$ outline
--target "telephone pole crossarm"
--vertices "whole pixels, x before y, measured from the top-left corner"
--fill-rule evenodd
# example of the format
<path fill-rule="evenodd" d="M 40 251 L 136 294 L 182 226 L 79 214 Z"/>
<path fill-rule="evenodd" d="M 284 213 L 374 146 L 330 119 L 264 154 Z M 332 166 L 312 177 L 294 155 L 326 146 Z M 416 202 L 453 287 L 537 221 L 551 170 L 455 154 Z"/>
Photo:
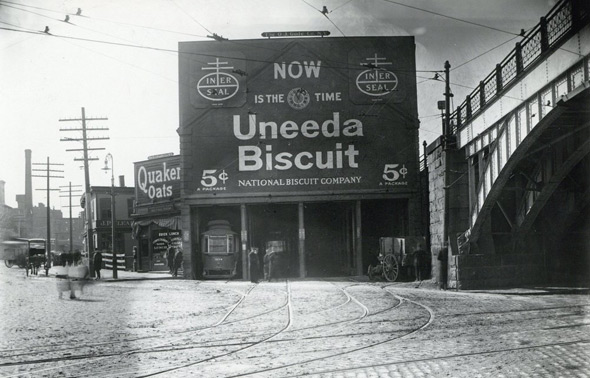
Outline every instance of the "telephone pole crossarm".
<path fill-rule="evenodd" d="M 68 142 L 77 141 L 82 143 L 82 149 L 68 149 L 65 151 L 78 151 L 83 152 L 83 158 L 73 158 L 74 161 L 84 161 L 84 171 L 85 179 L 84 192 L 86 205 L 84 210 L 86 226 L 86 249 L 88 253 L 88 261 L 90 276 L 94 277 L 95 273 L 93 266 L 94 243 L 93 230 L 93 218 L 90 204 L 91 200 L 90 195 L 91 187 L 89 173 L 89 166 L 88 162 L 94 160 L 98 160 L 98 158 L 93 158 L 88 156 L 88 151 L 101 150 L 105 148 L 89 148 L 88 142 L 96 140 L 106 140 L 110 138 L 106 137 L 97 137 L 89 138 L 88 133 L 94 131 L 106 131 L 110 129 L 103 127 L 90 128 L 86 126 L 88 121 L 107 121 L 108 117 L 86 117 L 85 108 L 81 107 L 81 118 L 63 118 L 58 120 L 61 122 L 81 122 L 81 128 L 74 127 L 72 128 L 61 128 L 60 131 L 82 131 L 82 138 L 72 138 L 66 137 L 61 139 L 61 141 Z"/>

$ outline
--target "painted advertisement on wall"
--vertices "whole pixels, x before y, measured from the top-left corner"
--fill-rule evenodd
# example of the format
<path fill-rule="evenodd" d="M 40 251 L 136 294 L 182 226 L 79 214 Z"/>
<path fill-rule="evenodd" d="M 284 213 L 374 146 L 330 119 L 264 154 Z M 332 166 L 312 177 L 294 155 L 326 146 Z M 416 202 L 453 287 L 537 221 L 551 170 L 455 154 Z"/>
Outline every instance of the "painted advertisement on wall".
<path fill-rule="evenodd" d="M 137 205 L 150 204 L 163 200 L 167 200 L 180 198 L 180 156 L 171 154 L 163 156 L 155 156 L 149 160 L 134 163 L 135 181 L 135 196 Z"/>
<path fill-rule="evenodd" d="M 166 258 L 167 257 L 166 252 L 171 247 L 176 247 L 182 249 L 181 231 L 177 230 L 172 230 L 166 231 L 164 230 L 152 231 L 152 270 L 168 270 L 168 264 Z"/>
<path fill-rule="evenodd" d="M 406 192 L 414 189 L 417 178 L 417 117 L 414 42 L 413 37 L 360 37 L 354 38 L 273 39 L 232 42 L 181 42 L 179 47 L 180 89 L 181 154 L 190 171 L 186 173 L 185 195 L 193 197 L 209 196 L 213 193 L 219 196 L 316 193 L 365 193 Z"/>

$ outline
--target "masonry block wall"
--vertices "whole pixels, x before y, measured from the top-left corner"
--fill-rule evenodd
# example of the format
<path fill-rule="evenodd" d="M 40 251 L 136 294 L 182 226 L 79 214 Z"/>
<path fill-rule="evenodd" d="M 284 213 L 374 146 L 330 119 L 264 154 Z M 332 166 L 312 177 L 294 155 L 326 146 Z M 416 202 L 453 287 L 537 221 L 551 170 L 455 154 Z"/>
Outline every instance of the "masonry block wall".
<path fill-rule="evenodd" d="M 427 148 L 427 159 L 429 188 L 430 212 L 430 236 L 431 258 L 433 269 L 433 274 L 439 282 L 438 269 L 439 263 L 437 259 L 439 251 L 445 247 L 444 233 L 445 211 L 445 196 L 448 195 L 448 234 L 451 241 L 448 257 L 448 288 L 457 288 L 459 275 L 457 261 L 455 257 L 458 253 L 456 241 L 458 235 L 469 228 L 469 204 L 467 162 L 463 151 L 450 148 L 446 151 L 443 150 L 442 140 L 440 138 Z M 445 172 L 448 168 L 447 181 L 445 190 Z"/>

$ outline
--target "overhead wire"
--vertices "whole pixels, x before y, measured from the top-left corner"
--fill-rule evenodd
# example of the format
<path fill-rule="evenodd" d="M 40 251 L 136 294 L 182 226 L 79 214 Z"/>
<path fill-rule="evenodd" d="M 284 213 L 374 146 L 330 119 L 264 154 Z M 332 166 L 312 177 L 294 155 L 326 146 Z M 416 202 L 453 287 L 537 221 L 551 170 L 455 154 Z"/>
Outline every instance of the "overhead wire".
<path fill-rule="evenodd" d="M 190 18 L 210 34 L 216 34 L 214 33 L 213 33 L 196 19 L 185 10 L 181 7 L 177 3 L 175 0 L 171 0 L 172 3 L 178 8 L 186 15 Z"/>
<path fill-rule="evenodd" d="M 13 7 L 13 8 L 65 23 L 85 29 L 129 42 L 131 41 L 128 40 L 97 31 L 91 28 L 84 27 L 80 25 L 54 18 L 34 12 L 25 9 Z M 116 23 L 129 26 L 138 27 L 143 27 L 158 30 L 177 33 L 177 32 L 164 29 L 160 29 L 113 21 L 101 18 L 91 17 L 87 15 L 78 15 L 71 13 L 78 17 Z M 130 47 L 150 49 L 168 52 L 179 53 L 178 50 L 159 48 L 130 43 L 128 44 L 121 44 L 121 46 Z M 341 62 L 336 62 L 340 65 L 327 66 L 330 68 L 355 69 L 360 69 L 356 66 L 350 66 Z M 96 40 L 98 39 L 86 39 L 80 38 L 80 39 L 98 43 L 115 44 L 115 42 Z M 443 72 L 440 70 L 408 70 L 408 72 Z M 59 11 L 43 8 L 30 6 L 26 6 L 55 13 L 64 13 Z M 187 16 L 191 17 L 195 22 L 210 33 L 211 31 L 187 13 Z M 248 59 L 236 57 L 230 57 L 239 60 L 265 62 L 261 60 Z M 65 35 L 51 34 L 52 36 L 66 38 L 77 38 Z M 188 53 L 193 55 L 212 56 L 209 54 Z M 223 43 L 232 43 L 241 44 L 234 41 L 228 40 Z M 12 2 L 5 0 L 0 0 L 0 3 L 12 3 Z M 321 13 L 321 12 L 310 4 L 306 2 L 309 5 L 314 9 Z M 205 36 L 192 35 L 205 38 L 207 37 Z M 231 58 L 226 56 L 218 56 L 224 58 Z M 270 49 L 279 52 L 282 50 Z M 179 7 L 185 14 L 187 12 Z M 330 20 L 337 28 L 339 27 L 334 24 L 332 20 Z M 272 63 L 274 62 L 266 61 L 268 63 Z"/>
<path fill-rule="evenodd" d="M 86 18 L 91 20 L 95 20 L 121 25 L 134 27 L 152 30 L 176 34 L 189 36 L 202 38 L 206 38 L 206 35 L 201 35 L 179 31 L 155 27 L 124 22 L 111 20 L 94 16 L 84 15 L 78 15 L 74 13 L 68 13 L 71 15 L 75 15 L 79 17 Z M 0 3 L 11 4 L 17 5 L 22 7 L 42 10 L 59 14 L 63 14 L 65 12 L 58 11 L 51 9 L 33 6 L 31 5 L 17 3 L 5 0 L 0 0 Z"/>
<path fill-rule="evenodd" d="M 338 9 L 343 7 L 347 5 L 353 1 L 355 0 L 350 0 L 332 9 L 329 13 L 331 13 L 337 10 Z"/>
<path fill-rule="evenodd" d="M 66 36 L 64 35 L 54 35 L 57 37 L 66 38 L 99 43 L 104 43 L 121 46 L 129 47 L 142 48 L 172 53 L 181 53 L 176 50 L 129 44 L 121 44 L 112 42 Z M 486 28 L 511 34 L 515 34 L 503 30 L 446 15 L 420 8 L 403 4 L 394 1 L 386 0 L 386 2 L 422 11 L 451 19 Z M 169 30 L 117 22 L 104 19 L 99 20 L 137 27 L 141 27 L 151 29 L 167 32 L 202 37 L 188 33 L 177 32 Z M 516 38 L 514 37 L 509 40 L 453 68 L 456 69 L 494 50 Z M 323 12 L 314 7 L 306 1 L 302 0 L 305 3 L 320 13 L 322 13 L 342 35 L 346 37 L 344 33 L 333 20 L 332 20 Z M 177 3 L 173 1 L 174 4 L 189 17 L 205 30 L 211 34 L 211 31 L 189 14 L 181 7 Z M 36 12 L 29 11 L 21 8 L 13 7 L 12 8 L 26 11 L 44 17 L 54 19 L 50 17 Z M 27 7 L 58 13 L 60 12 L 45 8 L 30 6 Z M 416 70 L 416 72 L 443 72 L 439 70 Z M 352 2 L 351 0 L 329 12 L 330 13 L 339 8 Z M 10 4 L 16 4 L 5 0 L 0 0 L 1 3 Z M 475 88 L 453 83 L 455 85 L 471 89 Z M 14 25 L 10 25 L 22 29 L 27 33 L 27 29 Z M 91 31 L 98 32 L 88 28 L 84 28 Z M 0 29 L 11 30 L 7 28 L 0 28 Z M 17 4 L 21 6 L 28 6 L 21 4 Z M 198 55 L 208 55 L 206 54 L 195 54 Z M 428 78 L 424 81 L 432 80 Z M 31 32 L 37 34 L 39 32 Z M 109 34 L 101 33 L 107 35 Z"/>
<path fill-rule="evenodd" d="M 488 29 L 508 34 L 519 36 L 521 34 L 503 30 L 498 28 L 483 24 L 467 20 L 452 16 L 447 15 L 437 12 L 425 9 L 391 0 L 382 0 L 385 2 L 401 6 L 420 11 L 435 15 L 446 18 L 456 21 Z"/>
<path fill-rule="evenodd" d="M 395 97 L 390 95 L 388 99 L 385 103 L 373 103 L 365 113 L 364 112 L 365 116 L 361 117 L 361 119 L 366 117 L 370 115 L 374 115 L 376 116 L 380 114 L 382 109 Z M 327 15 L 336 9 L 329 11 L 324 7 L 324 9 L 320 10 L 316 8 L 305 0 L 301 0 L 306 4 L 325 16 L 343 36 L 347 37 L 344 33 L 329 16 Z M 440 135 L 440 133 L 434 132 L 428 129 L 422 128 L 420 125 L 420 116 L 416 120 L 418 123 L 418 130 L 437 135 Z M 375 114 L 370 114 L 373 108 L 379 104 L 379 108 Z M 441 70 L 434 71 L 429 71 L 437 74 L 444 71 Z M 442 117 L 439 115 L 434 115 L 437 117 Z M 407 148 L 400 152 L 400 153 L 406 150 Z M 367 158 L 366 154 L 363 158 Z M 417 69 L 415 72 L 419 72 Z M 346 3 L 347 5 L 350 1 Z"/>
<path fill-rule="evenodd" d="M 330 13 L 333 11 L 328 11 L 326 7 L 324 5 L 324 9 L 322 10 L 316 8 L 316 7 L 309 3 L 305 0 L 300 0 L 311 7 L 320 13 L 323 14 L 328 21 L 345 37 L 346 37 L 345 33 L 342 31 L 330 17 L 328 17 L 328 13 Z"/>

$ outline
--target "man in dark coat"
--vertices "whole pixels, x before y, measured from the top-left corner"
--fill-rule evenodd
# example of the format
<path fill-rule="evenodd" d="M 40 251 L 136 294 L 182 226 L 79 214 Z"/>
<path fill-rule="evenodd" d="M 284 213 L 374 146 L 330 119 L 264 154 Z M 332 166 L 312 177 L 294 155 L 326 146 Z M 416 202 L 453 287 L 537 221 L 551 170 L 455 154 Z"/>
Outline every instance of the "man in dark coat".
<path fill-rule="evenodd" d="M 96 277 L 95 279 L 97 280 L 101 278 L 100 272 L 102 267 L 102 255 L 100 251 L 96 251 L 94 254 L 93 259 L 93 265 L 96 273 Z"/>
<path fill-rule="evenodd" d="M 447 290 L 447 277 L 448 253 L 446 245 L 439 250 L 437 258 L 439 262 L 439 275 L 438 279 L 439 285 L 439 289 L 443 290 Z"/>
<path fill-rule="evenodd" d="M 414 253 L 414 257 L 415 281 L 422 281 L 426 277 L 427 259 L 427 254 L 420 244 L 416 249 Z"/>
<path fill-rule="evenodd" d="M 181 267 L 183 259 L 183 254 L 181 249 L 180 248 L 176 248 L 174 249 L 173 266 L 173 275 L 175 278 L 178 274 L 178 269 Z"/>
<path fill-rule="evenodd" d="M 176 249 L 175 247 L 170 246 L 166 251 L 164 258 L 166 259 L 168 268 L 169 268 L 169 273 L 173 274 L 174 266 L 174 257 Z"/>
<path fill-rule="evenodd" d="M 259 264 L 258 249 L 253 247 L 250 251 L 248 256 L 250 265 L 249 264 L 250 281 L 253 283 L 258 283 L 259 277 Z"/>

